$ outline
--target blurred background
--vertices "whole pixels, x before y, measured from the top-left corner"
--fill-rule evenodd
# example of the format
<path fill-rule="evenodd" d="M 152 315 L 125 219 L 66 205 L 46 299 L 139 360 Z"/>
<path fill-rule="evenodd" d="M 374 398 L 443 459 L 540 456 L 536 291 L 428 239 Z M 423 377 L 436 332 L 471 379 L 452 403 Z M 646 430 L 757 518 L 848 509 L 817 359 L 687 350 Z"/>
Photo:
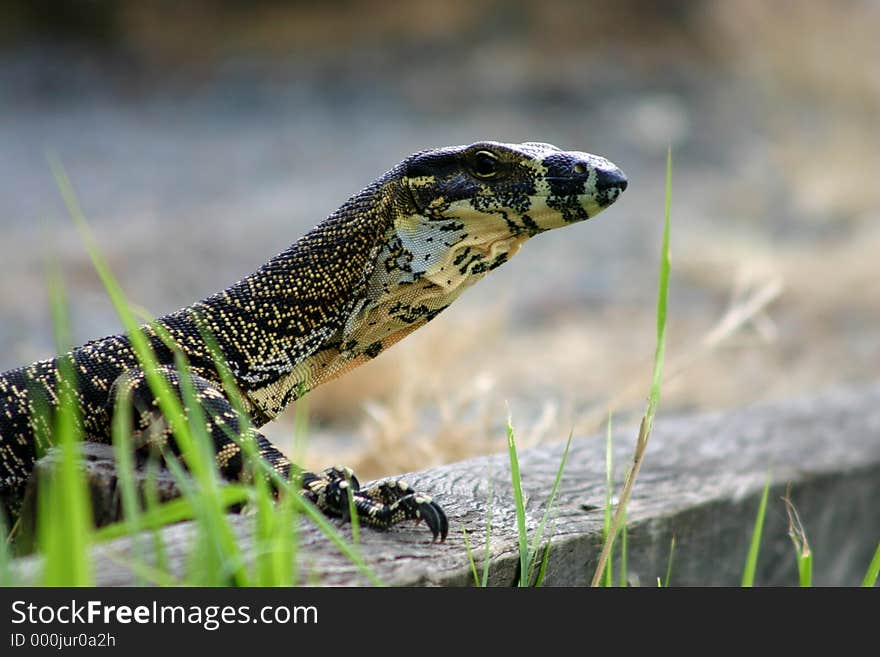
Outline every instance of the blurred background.
<path fill-rule="evenodd" d="M 665 387 L 660 414 L 735 407 L 877 379 L 880 364 L 880 3 L 867 0 L 614 2 L 463 0 L 388 2 L 4 0 L 0 13 L 0 371 L 55 353 L 45 285 L 45 257 L 58 258 L 66 279 L 76 342 L 121 330 L 64 207 L 46 161 L 49 152 L 62 160 L 103 250 L 132 301 L 159 316 L 227 286 L 285 248 L 359 189 L 415 150 L 482 140 L 541 141 L 604 155 L 627 172 L 631 185 L 618 203 L 595 220 L 540 236 L 432 323 L 369 365 L 310 394 L 309 467 L 345 462 L 365 478 L 423 467 L 502 448 L 508 407 L 522 445 L 598 432 L 612 409 L 617 423 L 633 420 L 644 410 L 654 348 L 656 281 L 661 238 L 667 146 L 673 148 L 672 273 Z M 291 413 L 266 431 L 281 446 L 291 445 Z"/>

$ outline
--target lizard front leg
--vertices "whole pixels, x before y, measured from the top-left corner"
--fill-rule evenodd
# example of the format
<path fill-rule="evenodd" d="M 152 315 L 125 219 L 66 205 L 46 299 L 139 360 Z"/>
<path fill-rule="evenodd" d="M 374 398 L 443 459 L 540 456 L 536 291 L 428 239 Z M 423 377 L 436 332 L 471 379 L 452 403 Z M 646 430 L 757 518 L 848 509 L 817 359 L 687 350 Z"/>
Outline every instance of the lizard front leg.
<path fill-rule="evenodd" d="M 353 505 L 360 520 L 366 525 L 384 529 L 406 520 L 425 520 L 435 539 L 445 540 L 448 532 L 448 521 L 441 507 L 427 496 L 416 493 L 404 482 L 386 478 L 362 490 L 354 474 L 348 468 L 332 467 L 320 473 L 302 472 L 261 433 L 246 423 L 220 388 L 210 380 L 192 374 L 192 387 L 214 449 L 216 463 L 221 474 L 226 480 L 237 481 L 248 476 L 243 441 L 252 441 L 256 453 L 285 480 L 290 480 L 291 472 L 299 472 L 300 492 L 326 515 L 349 519 L 348 488 L 352 492 Z M 142 370 L 132 369 L 117 378 L 112 395 L 115 404 L 128 403 L 132 410 L 132 435 L 135 448 L 142 451 L 168 451 L 178 456 L 180 449 Z M 180 376 L 172 367 L 163 367 L 158 371 L 183 401 Z M 191 410 L 184 408 L 188 416 Z"/>
<path fill-rule="evenodd" d="M 211 441 L 217 467 L 224 480 L 235 481 L 243 479 L 246 473 L 244 441 L 252 442 L 255 452 L 286 480 L 290 477 L 291 463 L 267 438 L 247 424 L 230 402 L 222 389 L 213 382 L 193 373 L 190 377 L 192 390 L 201 417 L 205 422 L 205 428 Z M 114 401 L 113 415 L 119 412 L 119 404 L 128 404 L 132 411 L 131 437 L 135 449 L 140 452 L 169 452 L 176 456 L 181 456 L 181 449 L 174 437 L 170 424 L 162 414 L 159 403 L 148 383 L 145 373 L 139 369 L 130 369 L 114 382 L 111 397 Z M 157 371 L 165 380 L 183 406 L 187 421 L 191 419 L 192 409 L 185 407 L 179 372 L 170 367 L 160 367 Z"/>

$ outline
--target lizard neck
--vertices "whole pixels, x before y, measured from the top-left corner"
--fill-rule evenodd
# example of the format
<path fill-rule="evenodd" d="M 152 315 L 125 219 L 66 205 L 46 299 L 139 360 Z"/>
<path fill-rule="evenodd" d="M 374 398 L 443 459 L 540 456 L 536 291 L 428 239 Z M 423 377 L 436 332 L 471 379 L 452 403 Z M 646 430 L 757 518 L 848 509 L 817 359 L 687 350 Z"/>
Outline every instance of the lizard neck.
<path fill-rule="evenodd" d="M 393 231 L 395 207 L 398 203 L 398 179 L 392 171 L 347 202 L 303 237 L 258 270 L 225 290 L 162 319 L 167 325 L 186 324 L 190 330 L 174 332 L 192 336 L 193 344 L 182 346 L 191 358 L 211 358 L 201 334 L 206 331 L 213 336 L 256 420 L 267 421 L 278 415 L 290 402 L 331 376 L 330 369 L 340 369 L 330 356 L 340 351 L 342 332 L 349 317 L 358 306 L 363 304 L 383 241 Z"/>

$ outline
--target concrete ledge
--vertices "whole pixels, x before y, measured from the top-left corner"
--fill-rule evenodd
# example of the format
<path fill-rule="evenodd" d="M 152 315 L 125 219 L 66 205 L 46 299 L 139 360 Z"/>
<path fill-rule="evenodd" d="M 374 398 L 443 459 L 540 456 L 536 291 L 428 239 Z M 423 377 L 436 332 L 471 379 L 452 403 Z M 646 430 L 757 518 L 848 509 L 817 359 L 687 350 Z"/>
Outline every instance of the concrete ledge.
<path fill-rule="evenodd" d="M 628 568 L 632 580 L 650 587 L 665 573 L 671 537 L 676 539 L 671 585 L 739 585 L 760 495 L 769 469 L 773 479 L 756 582 L 760 585 L 797 585 L 797 573 L 781 497 L 788 483 L 814 553 L 814 582 L 821 585 L 855 585 L 860 583 L 880 539 L 880 384 L 858 389 L 841 390 L 814 397 L 751 407 L 731 412 L 658 419 L 628 513 Z M 465 527 L 480 564 L 484 546 L 487 495 L 491 487 L 490 585 L 508 586 L 514 582 L 518 565 L 516 525 L 507 454 L 501 454 L 430 469 L 406 477 L 413 486 L 434 496 L 450 515 L 450 534 L 446 544 L 434 544 L 424 526 L 401 526 L 387 532 L 361 530 L 361 547 L 365 558 L 382 580 L 392 585 L 468 585 L 473 583 L 461 529 Z M 605 490 L 605 436 L 583 437 L 573 441 L 560 490 L 545 585 L 585 585 L 590 579 L 600 550 Z M 353 566 L 312 526 L 304 521 L 301 530 L 300 572 L 307 573 L 307 581 L 331 585 L 357 585 L 366 583 Z M 563 445 L 549 445 L 523 451 L 520 456 L 523 485 L 528 496 L 527 521 L 530 532 L 538 526 L 562 455 Z M 99 585 L 131 585 L 136 580 L 126 563 L 132 551 L 132 539 L 120 539 L 94 547 L 95 570 Z M 163 529 L 168 562 L 174 575 L 182 577 L 194 531 L 190 522 Z M 630 428 L 614 431 L 614 457 L 618 488 L 630 459 L 636 431 Z M 253 546 L 253 519 L 234 515 L 230 520 L 245 551 Z M 33 557 L 18 560 L 16 567 L 24 581 L 34 581 L 40 563 Z M 107 447 L 90 445 L 91 462 L 107 472 Z M 112 507 L 114 486 L 108 486 L 101 499 Z"/>

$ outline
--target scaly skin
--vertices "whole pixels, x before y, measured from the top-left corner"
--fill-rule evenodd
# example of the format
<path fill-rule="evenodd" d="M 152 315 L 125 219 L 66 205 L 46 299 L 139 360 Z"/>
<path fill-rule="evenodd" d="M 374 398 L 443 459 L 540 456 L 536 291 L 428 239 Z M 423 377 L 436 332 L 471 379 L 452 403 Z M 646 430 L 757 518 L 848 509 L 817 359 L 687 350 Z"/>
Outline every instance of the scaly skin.
<path fill-rule="evenodd" d="M 244 440 L 253 440 L 264 459 L 286 479 L 292 464 L 256 429 L 277 416 L 297 396 L 369 360 L 438 315 L 468 287 L 513 256 L 527 239 L 547 230 L 588 219 L 614 202 L 627 185 L 624 175 L 606 159 L 580 152 L 567 152 L 543 143 L 509 144 L 482 142 L 471 145 L 428 150 L 412 155 L 348 201 L 306 235 L 254 273 L 225 290 L 157 320 L 190 363 L 197 396 L 215 444 L 218 467 L 225 478 L 236 481 L 245 471 L 238 432 L 245 424 L 227 397 L 205 336 L 212 335 L 240 391 L 248 422 Z M 58 407 L 58 364 L 63 357 L 73 362 L 83 434 L 89 440 L 109 443 L 112 416 L 118 402 L 133 405 L 133 437 L 142 450 L 163 446 L 177 450 L 126 335 L 115 335 L 90 342 L 59 357 L 0 374 L 0 494 L 12 511 L 51 432 L 51 412 Z M 383 528 L 406 519 L 424 519 L 434 535 L 445 539 L 448 526 L 444 511 L 428 497 L 413 491 L 401 481 L 385 480 L 362 490 L 347 468 L 331 468 L 320 474 L 302 473 L 302 492 L 328 515 L 347 516 L 346 478 L 353 486 L 356 511 L 364 524 Z M 173 352 L 152 326 L 143 327 L 160 365 L 160 374 L 179 392 Z"/>

